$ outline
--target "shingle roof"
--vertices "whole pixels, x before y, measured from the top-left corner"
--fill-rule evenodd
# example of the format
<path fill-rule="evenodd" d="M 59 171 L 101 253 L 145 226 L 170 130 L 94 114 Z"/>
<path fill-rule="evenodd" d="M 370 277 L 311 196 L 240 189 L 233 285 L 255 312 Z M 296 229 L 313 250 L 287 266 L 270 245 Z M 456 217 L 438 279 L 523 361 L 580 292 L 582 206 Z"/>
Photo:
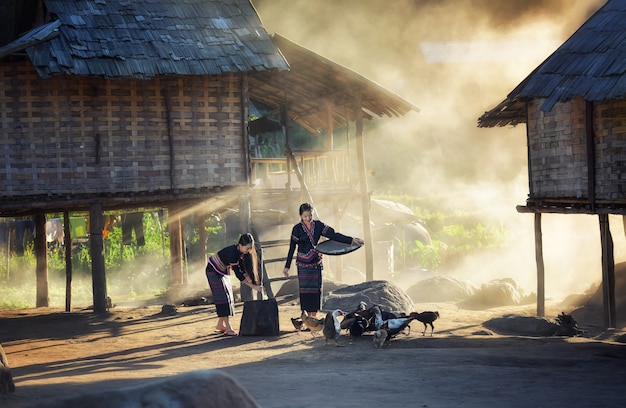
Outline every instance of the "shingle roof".
<path fill-rule="evenodd" d="M 564 102 L 580 97 L 593 102 L 626 98 L 626 0 L 610 0 L 593 15 L 564 43 L 509 94 L 505 100 L 479 118 L 478 123 L 479 127 L 488 127 L 514 125 L 526 122 L 526 101 L 536 99 L 545 99 L 541 107 L 542 111 L 550 111 L 557 102 Z"/>
<path fill-rule="evenodd" d="M 333 106 L 332 119 L 334 127 L 344 126 L 347 121 L 355 121 L 354 109 L 355 97 L 359 94 L 364 117 L 369 119 L 374 116 L 394 118 L 404 116 L 411 111 L 420 112 L 418 107 L 384 87 L 337 63 L 321 56 L 277 34 L 273 34 L 273 40 L 290 64 L 290 70 L 276 73 L 270 72 L 259 72 L 249 76 L 250 90 L 250 97 L 270 107 L 278 109 L 284 104 L 288 104 L 288 113 L 291 119 L 297 122 L 312 133 L 328 128 L 328 112 L 326 107 L 330 102 Z"/>
<path fill-rule="evenodd" d="M 44 0 L 48 10 L 60 23 L 58 36 L 28 48 L 27 53 L 38 72 L 43 78 L 58 74 L 93 76 L 110 78 L 123 77 L 148 78 L 158 75 L 219 75 L 230 72 L 277 70 L 288 70 L 288 65 L 268 35 L 251 3 L 245 0 Z"/>

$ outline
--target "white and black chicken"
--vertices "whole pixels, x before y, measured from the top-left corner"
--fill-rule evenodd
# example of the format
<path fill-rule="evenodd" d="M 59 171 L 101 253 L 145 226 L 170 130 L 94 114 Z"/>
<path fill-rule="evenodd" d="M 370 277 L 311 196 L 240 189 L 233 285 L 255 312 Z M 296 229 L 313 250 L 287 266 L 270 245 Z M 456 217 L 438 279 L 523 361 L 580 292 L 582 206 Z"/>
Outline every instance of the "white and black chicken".
<path fill-rule="evenodd" d="M 374 324 L 375 330 L 386 329 L 387 334 L 386 342 L 387 341 L 408 329 L 408 334 L 410 334 L 410 324 L 416 317 L 405 317 L 384 319 L 380 307 L 376 306 L 374 310 Z"/>
<path fill-rule="evenodd" d="M 411 317 L 404 317 L 400 318 L 389 319 L 385 320 L 382 327 L 387 331 L 387 341 L 401 333 L 405 332 L 405 330 L 409 330 L 405 334 L 410 335 L 410 323 L 415 319 Z"/>
<path fill-rule="evenodd" d="M 344 314 L 341 310 L 337 309 L 332 312 L 327 314 L 324 320 L 323 329 L 323 333 L 326 340 L 326 344 L 328 344 L 328 340 L 330 339 L 334 340 L 337 346 L 339 346 L 338 339 L 341 333 L 341 327 L 337 316 L 343 316 Z"/>

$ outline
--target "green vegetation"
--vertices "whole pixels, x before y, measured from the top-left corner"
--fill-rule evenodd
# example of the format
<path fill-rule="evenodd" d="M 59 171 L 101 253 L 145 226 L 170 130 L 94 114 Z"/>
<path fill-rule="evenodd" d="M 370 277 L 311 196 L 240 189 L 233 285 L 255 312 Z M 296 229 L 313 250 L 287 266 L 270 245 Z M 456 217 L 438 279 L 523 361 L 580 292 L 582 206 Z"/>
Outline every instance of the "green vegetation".
<path fill-rule="evenodd" d="M 406 260 L 414 265 L 427 269 L 435 270 L 452 268 L 465 257 L 486 250 L 504 247 L 507 242 L 507 227 L 483 213 L 448 208 L 443 198 L 431 197 L 422 199 L 408 196 L 384 196 L 379 198 L 402 203 L 411 209 L 417 216 L 422 224 L 430 233 L 432 245 L 426 245 L 419 241 L 401 243 L 396 250 L 396 257 L 399 258 L 403 252 Z"/>
<path fill-rule="evenodd" d="M 156 212 L 144 212 L 143 229 L 146 245 L 137 246 L 134 233 L 131 245 L 124 245 L 122 241 L 122 229 L 119 223 L 115 224 L 104 240 L 104 251 L 108 294 L 119 302 L 146 299 L 162 293 L 169 287 L 170 268 L 169 237 L 167 233 L 163 215 Z M 25 247 L 24 256 L 17 256 L 13 254 L 7 258 L 6 247 L 1 246 L 0 261 L 0 309 L 17 309 L 34 307 L 36 296 L 36 261 L 32 242 Z M 72 305 L 76 307 L 85 307 L 92 304 L 91 260 L 88 239 L 74 239 L 72 251 Z M 50 307 L 61 307 L 65 306 L 66 273 L 64 248 L 50 245 L 48 253 L 48 270 Z M 199 229 L 191 225 L 187 227 L 186 245 L 189 261 L 199 260 L 204 262 L 205 254 L 215 252 L 222 243 L 222 228 L 219 219 L 209 218 L 204 226 L 210 244 L 203 248 L 199 241 Z"/>

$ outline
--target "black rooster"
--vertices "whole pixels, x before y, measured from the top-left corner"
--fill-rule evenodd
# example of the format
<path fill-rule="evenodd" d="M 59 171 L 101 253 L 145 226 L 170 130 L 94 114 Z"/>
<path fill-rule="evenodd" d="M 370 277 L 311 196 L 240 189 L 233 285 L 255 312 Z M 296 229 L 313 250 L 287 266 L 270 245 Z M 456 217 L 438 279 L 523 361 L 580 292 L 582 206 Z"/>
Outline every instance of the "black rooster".
<path fill-rule="evenodd" d="M 360 315 L 356 315 L 348 328 L 349 333 L 351 337 L 358 337 L 362 336 L 365 331 L 367 331 L 369 324 L 368 320 Z"/>
<path fill-rule="evenodd" d="M 423 334 L 424 336 L 427 329 L 427 325 L 431 325 L 431 337 L 434 330 L 433 322 L 439 318 L 439 314 L 438 311 L 426 311 L 419 313 L 415 312 L 411 312 L 408 316 L 418 320 L 424 324 L 424 329 Z"/>

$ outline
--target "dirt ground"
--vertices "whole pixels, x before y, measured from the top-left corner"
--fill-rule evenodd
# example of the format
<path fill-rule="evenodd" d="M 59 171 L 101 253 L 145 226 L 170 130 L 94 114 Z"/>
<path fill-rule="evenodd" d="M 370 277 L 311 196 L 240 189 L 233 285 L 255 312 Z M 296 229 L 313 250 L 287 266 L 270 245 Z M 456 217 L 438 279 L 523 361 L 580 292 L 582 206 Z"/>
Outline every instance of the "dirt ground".
<path fill-rule="evenodd" d="M 578 322 L 587 333 L 576 338 L 510 336 L 487 333 L 480 323 L 509 313 L 533 315 L 536 307 L 531 305 L 476 311 L 462 310 L 451 304 L 416 304 L 416 311 L 438 310 L 441 317 L 435 323 L 434 336 L 422 336 L 423 324 L 413 321 L 410 335 L 399 335 L 381 350 L 376 350 L 370 334 L 351 342 L 348 336 L 340 336 L 341 347 L 326 345 L 323 339 L 314 340 L 309 332 L 295 333 L 289 318 L 300 315 L 297 303 L 290 299 L 279 299 L 281 335 L 273 337 L 227 337 L 213 333 L 217 317 L 212 306 L 181 307 L 174 316 L 160 315 L 161 304 L 139 307 L 115 307 L 108 316 L 97 316 L 87 311 L 64 313 L 59 310 L 46 309 L 0 312 L 0 339 L 8 355 L 17 389 L 13 395 L 0 398 L 0 408 L 11 408 L 31 406 L 55 398 L 122 387 L 200 369 L 218 369 L 232 375 L 262 407 L 359 407 L 382 406 L 441 407 L 622 407 L 626 374 L 626 345 L 615 340 L 625 333 L 621 330 L 605 330 L 589 322 Z M 548 304 L 546 317 L 555 317 L 562 310 Z M 234 326 L 238 328 L 242 309 L 239 304 Z"/>

